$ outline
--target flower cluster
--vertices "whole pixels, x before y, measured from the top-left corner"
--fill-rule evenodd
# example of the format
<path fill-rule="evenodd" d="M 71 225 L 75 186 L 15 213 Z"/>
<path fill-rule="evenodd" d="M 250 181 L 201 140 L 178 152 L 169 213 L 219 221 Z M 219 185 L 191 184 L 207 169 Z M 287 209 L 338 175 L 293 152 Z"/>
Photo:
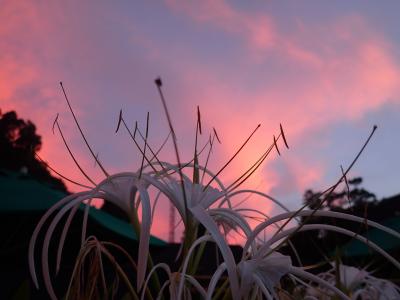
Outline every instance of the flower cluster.
<path fill-rule="evenodd" d="M 67 196 L 47 211 L 38 224 L 32 236 L 29 249 L 30 270 L 34 282 L 38 288 L 36 257 L 38 234 L 48 225 L 41 250 L 42 272 L 45 286 L 52 299 L 58 299 L 53 287 L 49 267 L 49 243 L 56 238 L 53 231 L 68 213 L 58 244 L 56 270 L 59 271 L 66 236 L 77 209 L 82 205 L 87 206 L 82 231 L 82 245 L 66 296 L 77 295 L 75 282 L 79 282 L 84 262 L 90 253 L 95 253 L 96 259 L 92 260 L 92 265 L 103 287 L 104 296 L 111 287 L 107 284 L 101 258 L 107 258 L 115 265 L 132 299 L 159 298 L 166 296 L 172 299 L 190 299 L 195 296 L 207 299 L 223 296 L 235 299 L 283 299 L 288 292 L 282 282 L 284 278 L 306 288 L 306 299 L 393 299 L 399 296 L 398 288 L 389 282 L 377 279 L 366 272 L 342 265 L 339 270 L 342 286 L 336 285 L 334 271 L 317 275 L 312 273 L 299 261 L 294 263 L 291 257 L 279 252 L 280 247 L 287 244 L 292 247 L 294 256 L 298 258 L 296 250 L 289 240 L 296 232 L 325 230 L 347 235 L 363 242 L 383 256 L 400 270 L 400 263 L 377 245 L 347 229 L 327 224 L 308 224 L 302 220 L 315 216 L 324 216 L 356 222 L 380 229 L 399 239 L 400 234 L 375 222 L 347 214 L 303 207 L 295 211 L 289 211 L 281 202 L 257 190 L 243 190 L 237 189 L 261 164 L 273 149 L 279 151 L 277 143 L 281 138 L 287 147 L 287 142 L 281 125 L 279 135 L 254 164 L 230 185 L 225 186 L 219 178 L 222 169 L 215 174 L 207 168 L 208 159 L 204 166 L 200 166 L 197 148 L 197 133 L 201 131 L 200 114 L 198 113 L 195 154 L 192 160 L 184 164 L 180 162 L 175 136 L 169 116 L 166 110 L 177 156 L 177 164 L 162 162 L 147 142 L 147 128 L 145 137 L 137 128 L 133 134 L 128 129 L 121 112 L 118 127 L 124 125 L 143 156 L 142 166 L 135 172 L 126 172 L 109 175 L 95 157 L 105 174 L 105 179 L 85 191 Z M 90 201 L 95 198 L 100 198 L 117 206 L 126 213 L 139 239 L 137 262 L 130 259 L 137 273 L 135 284 L 113 258 L 109 248 L 115 248 L 130 258 L 128 249 L 123 249 L 114 244 L 86 236 L 87 217 Z M 179 268 L 172 270 L 168 262 L 153 265 L 149 248 L 149 241 L 156 201 L 149 189 L 154 189 L 167 200 L 174 206 L 185 228 L 180 254 L 182 263 Z M 206 284 L 195 278 L 199 259 L 203 253 L 205 243 L 214 242 L 223 258 Z M 267 216 L 263 211 L 236 205 L 244 194 L 255 194 L 278 205 L 284 212 L 274 216 Z M 233 231 L 241 234 L 245 240 L 241 259 L 237 262 L 227 240 L 227 232 Z M 277 229 L 275 234 L 267 239 L 261 235 L 273 225 Z M 254 227 L 249 216 L 250 212 L 257 216 L 258 224 Z M 216 134 L 214 129 L 214 136 L 207 145 L 210 154 Z M 335 186 L 326 192 L 332 192 L 337 185 L 344 180 L 347 170 Z M 136 132 L 140 134 L 144 146 L 140 148 Z M 167 279 L 160 283 L 160 272 L 166 273 Z M 157 80 L 156 84 L 164 101 L 161 91 L 161 80 Z M 208 184 L 204 184 L 204 178 L 209 178 Z M 199 231 L 200 226 L 205 230 Z M 87 289 L 93 288 L 88 284 Z"/>

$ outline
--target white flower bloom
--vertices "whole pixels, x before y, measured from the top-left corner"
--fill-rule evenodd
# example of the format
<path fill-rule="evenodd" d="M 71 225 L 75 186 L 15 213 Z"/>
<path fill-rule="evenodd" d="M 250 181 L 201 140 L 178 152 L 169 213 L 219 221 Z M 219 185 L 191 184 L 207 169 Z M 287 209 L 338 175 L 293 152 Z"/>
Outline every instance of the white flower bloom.
<path fill-rule="evenodd" d="M 200 206 L 204 209 L 210 208 L 210 206 L 223 197 L 224 193 L 213 187 L 209 186 L 204 191 L 204 186 L 200 184 L 193 183 L 185 178 L 184 183 L 185 197 L 183 196 L 182 187 L 181 183 L 174 179 L 169 179 L 162 190 L 168 196 L 170 201 L 172 201 L 179 212 L 183 220 L 187 218 L 185 210 L 185 199 L 186 201 L 186 205 L 188 209 L 196 206 Z"/>
<path fill-rule="evenodd" d="M 370 273 L 363 269 L 359 269 L 355 267 L 341 264 L 338 266 L 340 274 L 340 282 L 350 294 L 352 299 L 357 300 L 395 300 L 400 299 L 400 291 L 398 287 L 389 281 L 372 276 Z M 331 299 L 331 297 L 326 295 L 332 295 L 324 287 L 320 286 L 308 287 L 306 296 L 311 296 L 318 297 L 318 299 L 327 300 Z M 318 277 L 335 286 L 337 280 L 336 276 L 337 268 L 333 268 L 329 271 L 318 274 Z"/>
<path fill-rule="evenodd" d="M 348 289 L 352 288 L 350 287 L 356 286 L 363 282 L 363 281 L 366 277 L 368 274 L 365 270 L 361 270 L 351 266 L 341 265 L 339 267 L 340 271 L 340 275 L 341 283 Z"/>
<path fill-rule="evenodd" d="M 268 293 L 263 296 L 270 297 L 270 294 L 274 295 L 275 293 L 274 289 L 279 283 L 281 278 L 288 273 L 289 273 L 292 266 L 291 258 L 278 252 L 273 252 L 266 257 L 259 256 L 255 258 L 247 260 L 242 260 L 238 265 L 241 281 L 240 289 L 241 297 L 245 299 L 249 297 L 254 285 L 258 286 L 263 290 L 267 289 Z"/>
<path fill-rule="evenodd" d="M 138 177 L 137 173 L 130 173 L 126 172 L 113 175 L 104 180 L 93 189 L 89 191 L 77 193 L 66 197 L 55 204 L 41 219 L 36 227 L 31 239 L 29 249 L 29 261 L 30 269 L 35 285 L 38 286 L 38 283 L 35 268 L 34 253 L 36 241 L 39 233 L 47 219 L 48 220 L 52 213 L 59 209 L 59 211 L 54 218 L 47 230 L 42 250 L 42 266 L 45 285 L 52 299 L 57 299 L 53 289 L 49 272 L 48 257 L 48 248 L 55 228 L 61 219 L 67 212 L 71 210 L 71 217 L 75 214 L 76 208 L 80 205 L 94 198 L 99 198 L 112 203 L 118 206 L 126 213 L 128 217 L 132 217 L 134 206 L 135 197 L 138 192 L 142 206 L 142 214 L 140 230 L 138 270 L 138 289 L 142 284 L 145 276 L 148 253 L 148 248 L 150 236 L 151 216 L 151 212 L 150 199 L 146 189 L 147 184 Z M 59 255 L 61 258 L 62 249 L 71 219 L 64 224 L 64 228 L 59 245 Z M 86 228 L 86 224 L 83 224 L 83 228 Z M 59 265 L 60 257 L 57 262 Z"/>

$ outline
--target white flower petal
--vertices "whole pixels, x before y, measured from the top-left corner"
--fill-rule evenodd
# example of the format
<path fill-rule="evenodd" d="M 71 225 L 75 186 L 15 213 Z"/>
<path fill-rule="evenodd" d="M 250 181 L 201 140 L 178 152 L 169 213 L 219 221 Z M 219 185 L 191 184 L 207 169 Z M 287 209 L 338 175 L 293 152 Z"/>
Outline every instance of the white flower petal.
<path fill-rule="evenodd" d="M 259 275 L 257 274 L 253 274 L 254 281 L 255 281 L 258 286 L 259 286 L 267 300 L 273 300 L 273 298 L 266 287 L 265 286 L 263 281 Z M 275 298 L 278 299 L 278 297 Z"/>
<path fill-rule="evenodd" d="M 207 295 L 206 299 L 209 300 L 211 300 L 212 296 L 213 293 L 218 282 L 222 275 L 225 271 L 226 269 L 226 265 L 224 261 L 223 263 L 219 265 L 217 269 L 214 273 L 209 283 L 209 285 L 207 291 Z"/>
<path fill-rule="evenodd" d="M 189 281 L 196 289 L 199 292 L 203 299 L 206 299 L 207 295 L 205 290 L 204 289 L 196 279 L 192 276 L 185 274 L 185 279 Z"/>
<path fill-rule="evenodd" d="M 298 231 L 318 230 L 323 229 L 340 233 L 349 236 L 358 240 L 364 243 L 368 246 L 376 251 L 389 260 L 394 266 L 400 270 L 400 262 L 398 261 L 377 245 L 364 237 L 356 234 L 355 232 L 336 226 L 324 224 L 307 224 L 301 226 L 301 229 L 296 227 L 283 231 L 276 235 L 272 238 L 260 249 L 258 253 L 262 253 L 266 251 L 271 245 L 281 239 L 285 238 L 297 230 Z"/>
<path fill-rule="evenodd" d="M 141 228 L 139 245 L 138 258 L 137 284 L 138 291 L 142 286 L 144 280 L 147 264 L 149 249 L 150 232 L 151 224 L 151 207 L 149 195 L 145 189 L 139 186 L 139 190 L 142 207 L 142 213 Z"/>
<path fill-rule="evenodd" d="M 182 270 L 181 274 L 181 278 L 179 283 L 178 294 L 178 298 L 180 298 L 182 294 L 184 285 L 184 278 L 186 275 L 187 268 L 192 254 L 195 248 L 202 243 L 208 241 L 212 240 L 211 236 L 207 235 L 205 235 L 201 237 L 194 242 L 192 244 L 188 252 L 184 261 Z"/>
<path fill-rule="evenodd" d="M 88 195 L 91 193 L 86 191 L 84 192 L 80 192 L 66 197 L 62 199 L 55 204 L 49 209 L 46 212 L 43 216 L 39 221 L 32 235 L 29 245 L 28 255 L 29 267 L 32 278 L 34 283 L 37 289 L 39 287 L 36 273 L 35 269 L 34 254 L 35 247 L 37 238 L 40 231 L 44 224 L 51 215 L 54 212 L 62 206 L 76 198 L 86 195 Z"/>
<path fill-rule="evenodd" d="M 104 193 L 103 199 L 112 203 L 117 206 L 125 212 L 130 216 L 130 214 L 134 208 L 134 202 L 135 196 L 137 192 L 138 178 L 138 174 L 129 172 L 125 172 L 123 173 L 118 173 L 109 177 L 101 182 L 94 190 Z"/>
<path fill-rule="evenodd" d="M 325 288 L 329 289 L 339 296 L 341 298 L 345 300 L 351 300 L 350 298 L 337 288 L 333 285 L 323 280 L 317 276 L 310 273 L 302 270 L 296 267 L 291 267 L 290 269 L 290 273 L 303 278 L 317 283 L 321 286 Z"/>
<path fill-rule="evenodd" d="M 59 271 L 61 262 L 63 248 L 67 234 L 73 218 L 78 209 L 80 205 L 79 203 L 72 208 L 68 217 L 65 224 L 64 225 L 59 244 L 57 252 L 56 272 L 56 275 Z"/>
<path fill-rule="evenodd" d="M 261 232 L 271 225 L 282 220 L 288 219 L 294 216 L 299 217 L 309 216 L 322 217 L 330 217 L 348 220 L 364 224 L 366 223 L 368 226 L 377 228 L 390 234 L 400 239 L 400 233 L 393 230 L 378 223 L 348 214 L 330 211 L 316 210 L 318 211 L 308 210 L 299 211 L 289 212 L 277 215 L 262 223 L 257 226 L 253 231 L 252 235 L 248 239 L 244 247 L 244 252 L 246 253 L 251 244 Z"/>
<path fill-rule="evenodd" d="M 151 276 L 156 270 L 160 268 L 164 270 L 167 274 L 169 278 L 171 277 L 171 273 L 170 269 L 168 265 L 164 263 L 160 263 L 156 265 L 150 270 L 150 271 L 144 283 L 142 292 L 141 296 L 141 300 L 145 299 L 144 298 L 144 297 L 148 283 L 149 279 L 150 281 Z"/>
<path fill-rule="evenodd" d="M 212 236 L 219 248 L 226 264 L 229 279 L 231 287 L 231 291 L 233 299 L 238 299 L 239 295 L 239 284 L 237 275 L 236 270 L 236 264 L 231 250 L 221 234 L 220 233 L 217 226 L 210 216 L 206 213 L 202 207 L 198 206 L 190 208 L 190 210 L 194 216 L 208 231 Z"/>
<path fill-rule="evenodd" d="M 283 255 L 278 252 L 272 252 L 266 257 L 261 256 L 251 259 L 247 260 L 243 260 L 239 263 L 238 268 L 240 272 L 241 278 L 241 297 L 246 297 L 251 290 L 252 286 L 254 282 L 254 274 L 257 274 L 257 278 L 261 280 L 263 286 L 268 290 L 274 293 L 274 287 L 279 284 L 281 278 L 288 273 L 292 266 L 291 257 Z"/>
<path fill-rule="evenodd" d="M 80 203 L 88 198 L 88 194 L 85 194 L 79 197 L 78 197 L 71 201 L 60 210 L 56 215 L 49 226 L 44 239 L 42 251 L 42 272 L 45 286 L 48 292 L 51 299 L 57 299 L 53 289 L 49 270 L 48 253 L 50 241 L 53 233 L 58 223 L 67 211 L 77 204 Z"/>

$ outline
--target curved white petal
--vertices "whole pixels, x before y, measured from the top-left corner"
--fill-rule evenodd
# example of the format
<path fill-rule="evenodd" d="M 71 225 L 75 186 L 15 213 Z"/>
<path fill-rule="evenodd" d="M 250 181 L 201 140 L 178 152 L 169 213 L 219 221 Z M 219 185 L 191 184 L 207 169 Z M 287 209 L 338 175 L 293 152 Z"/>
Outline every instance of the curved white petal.
<path fill-rule="evenodd" d="M 128 172 L 123 172 L 108 177 L 98 184 L 94 190 L 99 192 L 104 193 L 103 199 L 111 202 L 117 206 L 129 215 L 134 208 L 134 203 L 135 196 L 137 192 L 137 187 L 139 183 L 138 175 L 136 173 Z"/>
<path fill-rule="evenodd" d="M 39 221 L 33 232 L 29 245 L 28 254 L 29 267 L 32 278 L 34 283 L 37 289 L 39 287 L 36 273 L 35 269 L 35 265 L 34 252 L 37 238 L 40 231 L 44 224 L 51 215 L 54 212 L 62 206 L 76 198 L 86 195 L 90 195 L 90 192 L 86 191 L 85 192 L 81 192 L 68 196 L 64 198 L 59 201 L 46 211 L 46 212 Z"/>
<path fill-rule="evenodd" d="M 143 283 L 146 271 L 149 249 L 150 232 L 151 224 L 151 205 L 149 196 L 147 192 L 143 187 L 139 186 L 139 190 L 142 207 L 142 213 L 141 228 L 139 245 L 138 258 L 137 284 L 138 291 L 140 289 Z"/>
<path fill-rule="evenodd" d="M 379 253 L 390 261 L 396 267 L 400 270 L 400 262 L 398 261 L 377 245 L 364 237 L 357 234 L 349 230 L 344 229 L 336 226 L 324 224 L 307 224 L 299 228 L 292 228 L 281 232 L 272 238 L 258 251 L 258 255 L 263 255 L 267 251 L 268 251 L 270 246 L 277 241 L 288 236 L 297 230 L 300 231 L 317 230 L 324 229 L 337 232 L 351 237 L 359 240 L 367 245 Z"/>
<path fill-rule="evenodd" d="M 238 299 L 239 291 L 239 284 L 237 275 L 236 270 L 236 264 L 231 250 L 221 234 L 220 233 L 217 226 L 210 216 L 206 213 L 202 207 L 198 206 L 190 208 L 190 210 L 194 216 L 208 231 L 212 236 L 219 248 L 226 264 L 229 279 L 231 287 L 231 291 L 233 299 Z"/>
<path fill-rule="evenodd" d="M 211 300 L 213 294 L 216 286 L 223 273 L 224 273 L 226 269 L 226 265 L 224 261 L 223 263 L 219 265 L 217 269 L 214 273 L 209 283 L 209 285 L 207 291 L 207 295 L 206 299 L 209 300 Z"/>
<path fill-rule="evenodd" d="M 150 271 L 144 283 L 142 292 L 141 296 L 141 300 L 145 299 L 144 298 L 145 293 L 148 283 L 149 279 L 150 281 L 151 276 L 156 270 L 160 268 L 164 270 L 167 274 L 169 278 L 171 277 L 171 273 L 170 269 L 168 265 L 164 263 L 160 263 L 156 265 L 150 270 Z M 168 281 L 169 283 L 169 280 Z"/>
<path fill-rule="evenodd" d="M 198 292 L 199 292 L 203 299 L 206 299 L 207 295 L 206 291 L 204 289 L 196 279 L 192 276 L 185 274 L 185 279 L 195 287 Z"/>
<path fill-rule="evenodd" d="M 360 223 L 366 223 L 368 226 L 377 228 L 390 234 L 400 239 L 400 233 L 393 230 L 380 224 L 366 219 L 343 213 L 328 211 L 319 210 L 315 211 L 311 210 L 304 210 L 302 211 L 298 211 L 283 213 L 270 218 L 270 219 L 258 225 L 253 231 L 252 235 L 248 239 L 244 247 L 244 252 L 247 252 L 249 247 L 259 234 L 269 226 L 273 224 L 282 220 L 294 217 L 312 216 L 319 217 L 330 217 L 348 220 Z"/>
<path fill-rule="evenodd" d="M 70 214 L 69 214 L 65 224 L 64 225 L 59 244 L 57 252 L 56 272 L 56 275 L 59 271 L 62 256 L 63 248 L 67 234 L 73 218 L 78 209 L 80 205 L 81 204 L 77 204 L 71 209 Z"/>
<path fill-rule="evenodd" d="M 249 193 L 256 194 L 265 198 L 271 201 L 283 209 L 284 211 L 289 212 L 291 211 L 283 204 L 278 200 L 272 197 L 267 194 L 256 190 L 244 189 L 245 190 L 241 190 L 235 191 L 229 194 L 229 196 L 230 198 L 244 193 Z"/>
<path fill-rule="evenodd" d="M 325 288 L 329 289 L 339 296 L 341 298 L 345 300 L 350 300 L 350 298 L 337 288 L 333 285 L 321 279 L 317 276 L 307 272 L 295 267 L 291 267 L 289 271 L 291 273 L 295 275 L 303 278 L 317 283 L 321 286 Z"/>
<path fill-rule="evenodd" d="M 253 274 L 254 281 L 256 282 L 256 283 L 260 288 L 267 300 L 273 300 L 273 298 L 266 287 L 265 286 L 263 282 L 263 281 L 258 274 Z"/>
<path fill-rule="evenodd" d="M 272 292 L 274 291 L 274 287 L 279 284 L 281 278 L 288 273 L 292 266 L 291 257 L 283 255 L 278 252 L 272 252 L 266 257 L 257 257 L 252 259 L 246 260 L 241 261 L 238 266 L 240 272 L 241 278 L 241 296 L 245 298 L 248 294 L 253 284 L 254 276 L 252 275 L 256 274 L 261 281 L 264 287 L 268 290 Z"/>
<path fill-rule="evenodd" d="M 187 268 L 192 254 L 195 248 L 202 243 L 208 241 L 212 240 L 211 236 L 207 235 L 204 235 L 196 240 L 191 246 L 188 252 L 184 261 L 183 267 L 181 272 L 181 276 L 179 284 L 178 292 L 177 296 L 179 300 L 181 296 L 183 291 L 184 283 L 184 279 L 186 275 Z"/>
<path fill-rule="evenodd" d="M 49 294 L 52 299 L 57 299 L 53 289 L 49 270 L 48 253 L 50 241 L 53 233 L 58 223 L 67 211 L 73 207 L 74 205 L 78 204 L 87 199 L 87 194 L 76 198 L 63 207 L 56 215 L 49 226 L 44 239 L 42 251 L 42 272 L 45 286 Z"/>

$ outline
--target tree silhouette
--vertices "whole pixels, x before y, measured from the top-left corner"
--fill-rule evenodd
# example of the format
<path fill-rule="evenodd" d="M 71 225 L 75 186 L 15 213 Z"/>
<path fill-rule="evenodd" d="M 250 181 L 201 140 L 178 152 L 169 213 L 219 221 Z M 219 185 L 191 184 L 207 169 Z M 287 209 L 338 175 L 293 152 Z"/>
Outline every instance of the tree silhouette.
<path fill-rule="evenodd" d="M 12 111 L 2 114 L 0 109 L 0 169 L 4 169 L 26 173 L 38 180 L 46 182 L 55 188 L 65 192 L 68 192 L 63 182 L 59 179 L 52 176 L 48 170 L 45 164 L 40 161 L 35 157 L 35 153 L 40 150 L 42 144 L 41 142 L 41 138 L 36 132 L 36 126 L 30 121 L 24 121 L 23 119 L 19 119 L 16 112 Z"/>
<path fill-rule="evenodd" d="M 322 203 L 321 208 L 335 209 L 339 208 L 343 208 L 362 207 L 366 204 L 371 203 L 375 203 L 377 200 L 376 195 L 372 193 L 363 188 L 359 187 L 362 183 L 363 179 L 360 177 L 356 177 L 348 181 L 348 185 L 342 190 L 338 192 L 333 192 L 329 194 L 323 195 L 322 192 L 315 192 L 311 189 L 307 189 L 303 197 L 303 201 L 309 208 L 314 209 L 320 206 L 321 201 Z"/>

